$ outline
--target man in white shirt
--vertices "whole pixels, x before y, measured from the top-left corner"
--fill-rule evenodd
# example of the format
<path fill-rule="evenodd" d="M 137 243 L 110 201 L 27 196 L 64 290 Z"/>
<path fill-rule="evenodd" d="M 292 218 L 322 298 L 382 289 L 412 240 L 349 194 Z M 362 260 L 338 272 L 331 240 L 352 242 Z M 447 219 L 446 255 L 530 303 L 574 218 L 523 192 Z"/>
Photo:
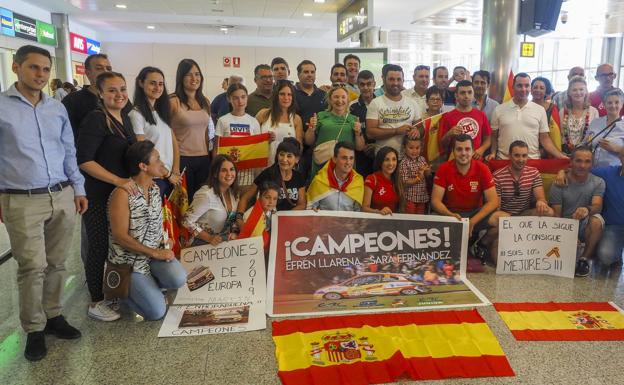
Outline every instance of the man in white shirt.
<path fill-rule="evenodd" d="M 384 95 L 376 98 L 372 101 L 368 107 L 366 119 L 367 135 L 372 139 L 376 139 L 377 149 L 386 146 L 394 148 L 397 152 L 401 153 L 401 146 L 403 137 L 407 134 L 413 137 L 420 137 L 419 130 L 415 127 L 415 123 L 420 117 L 419 108 L 410 98 L 404 97 L 401 93 L 403 86 L 403 70 L 399 65 L 386 65 L 382 73 L 382 77 L 384 88 Z"/>
<path fill-rule="evenodd" d="M 402 91 L 403 96 L 411 98 L 416 104 L 419 109 L 419 113 L 422 117 L 427 108 L 426 99 L 426 92 L 429 86 L 430 80 L 430 67 L 425 65 L 419 65 L 415 67 L 413 76 L 414 84 L 414 89 L 407 89 Z"/>
<path fill-rule="evenodd" d="M 550 137 L 547 116 L 544 108 L 528 99 L 531 80 L 527 73 L 519 73 L 514 76 L 513 83 L 514 95 L 512 99 L 496 107 L 491 121 L 492 137 L 491 153 L 487 159 L 509 159 L 508 149 L 511 143 L 516 140 L 523 140 L 529 147 L 529 159 L 540 159 L 539 145 L 541 145 L 551 157 L 559 159 L 568 159 L 555 146 Z"/>

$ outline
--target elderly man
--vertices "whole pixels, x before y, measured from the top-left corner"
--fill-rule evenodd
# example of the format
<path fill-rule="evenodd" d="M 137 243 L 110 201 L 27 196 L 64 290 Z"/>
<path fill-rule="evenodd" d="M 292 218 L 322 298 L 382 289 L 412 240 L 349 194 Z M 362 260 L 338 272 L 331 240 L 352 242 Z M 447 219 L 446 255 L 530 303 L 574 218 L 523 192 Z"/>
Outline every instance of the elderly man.
<path fill-rule="evenodd" d="M 603 97 L 606 92 L 615 88 L 613 84 L 616 78 L 616 74 L 612 65 L 607 63 L 598 65 L 595 78 L 599 82 L 599 86 L 594 92 L 590 93 L 589 97 L 591 105 L 597 109 L 599 113 L 599 116 L 603 116 L 607 114 L 607 110 L 603 102 Z M 620 116 L 624 116 L 624 106 L 620 112 Z"/>

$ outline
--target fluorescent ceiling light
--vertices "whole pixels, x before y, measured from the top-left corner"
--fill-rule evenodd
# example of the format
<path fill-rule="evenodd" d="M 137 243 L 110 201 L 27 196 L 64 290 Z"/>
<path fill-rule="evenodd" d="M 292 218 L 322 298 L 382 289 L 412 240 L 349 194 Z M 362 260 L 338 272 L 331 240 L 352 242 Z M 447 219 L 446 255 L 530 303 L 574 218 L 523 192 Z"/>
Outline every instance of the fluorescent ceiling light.
<path fill-rule="evenodd" d="M 121 9 L 126 9 L 127 7 L 127 5 L 123 4 L 116 4 L 115 7 Z"/>
<path fill-rule="evenodd" d="M 154 30 L 156 27 L 153 25 L 149 25 L 148 24 L 147 29 Z"/>
<path fill-rule="evenodd" d="M 314 0 L 315 3 L 325 3 L 325 0 Z"/>
<path fill-rule="evenodd" d="M 305 17 L 311 17 L 314 15 L 311 13 L 307 13 L 307 12 L 302 15 Z"/>
<path fill-rule="evenodd" d="M 295 34 L 298 32 L 294 30 L 290 30 L 289 33 L 291 34 Z"/>

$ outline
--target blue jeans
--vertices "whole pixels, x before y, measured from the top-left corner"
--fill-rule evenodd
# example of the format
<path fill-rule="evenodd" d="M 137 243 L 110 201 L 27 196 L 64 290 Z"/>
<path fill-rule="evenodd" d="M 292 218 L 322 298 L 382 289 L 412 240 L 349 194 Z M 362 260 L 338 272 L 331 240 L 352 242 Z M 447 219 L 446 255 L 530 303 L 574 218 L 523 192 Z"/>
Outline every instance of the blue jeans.
<path fill-rule="evenodd" d="M 605 225 L 602 236 L 597 247 L 596 256 L 601 263 L 608 266 L 616 262 L 622 262 L 622 253 L 624 246 L 624 225 Z"/>
<path fill-rule="evenodd" d="M 164 295 L 160 289 L 176 289 L 182 287 L 186 282 L 186 278 L 187 274 L 185 270 L 177 260 L 167 262 L 153 259 L 150 263 L 151 274 L 149 275 L 133 272 L 131 276 L 130 288 L 130 292 L 129 296 L 126 300 L 129 306 L 146 320 L 158 320 L 164 317 L 167 309 Z"/>

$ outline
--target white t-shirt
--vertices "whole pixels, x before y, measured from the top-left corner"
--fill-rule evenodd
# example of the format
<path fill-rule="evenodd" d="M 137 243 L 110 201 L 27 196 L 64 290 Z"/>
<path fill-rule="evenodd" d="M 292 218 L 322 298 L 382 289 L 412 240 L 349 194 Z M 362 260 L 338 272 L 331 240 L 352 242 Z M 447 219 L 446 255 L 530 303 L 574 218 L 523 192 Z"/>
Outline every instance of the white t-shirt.
<path fill-rule="evenodd" d="M 204 184 L 193 196 L 193 201 L 184 216 L 183 221 L 183 225 L 190 230 L 199 232 L 203 230 L 217 234 L 223 230 L 228 214 L 226 208 L 220 198 L 214 193 L 213 189 Z M 238 205 L 238 199 L 230 193 L 230 199 L 232 203 L 232 208 L 234 212 Z"/>
<path fill-rule="evenodd" d="M 402 96 L 405 97 L 410 98 L 416 105 L 419 109 L 419 116 L 421 116 L 426 112 L 427 108 L 426 100 L 426 96 L 424 93 L 422 96 L 417 93 L 413 88 L 409 89 L 406 89 L 401 92 Z"/>
<path fill-rule="evenodd" d="M 156 124 L 154 125 L 148 123 L 140 112 L 133 108 L 129 113 L 133 128 L 136 135 L 145 135 L 145 138 L 153 142 L 160 155 L 160 158 L 168 169 L 171 170 L 173 163 L 174 154 L 173 147 L 172 130 L 160 117 L 156 111 L 152 111 Z"/>
<path fill-rule="evenodd" d="M 245 113 L 243 116 L 236 116 L 231 113 L 229 113 L 218 119 L 215 131 L 215 135 L 219 137 L 242 137 L 246 136 L 257 135 L 261 133 L 259 122 L 255 118 L 250 115 Z M 240 186 L 248 186 L 253 184 L 255 177 L 261 171 L 257 169 L 247 169 L 245 170 L 238 170 L 237 178 Z"/>
<path fill-rule="evenodd" d="M 412 99 L 402 96 L 401 101 L 393 101 L 383 95 L 372 100 L 368 107 L 367 112 L 366 119 L 373 119 L 379 121 L 378 128 L 383 129 L 393 129 L 398 128 L 404 125 L 410 125 L 420 118 L 419 108 Z M 399 134 L 385 139 L 379 139 L 376 141 L 377 149 L 381 148 L 385 146 L 389 146 L 395 149 L 400 153 L 403 135 Z"/>
<path fill-rule="evenodd" d="M 510 144 L 514 141 L 521 140 L 527 143 L 529 150 L 528 157 L 532 159 L 540 159 L 539 144 L 539 133 L 549 133 L 549 129 L 548 122 L 545 110 L 542 106 L 530 101 L 523 107 L 519 107 L 512 99 L 496 107 L 493 114 L 491 124 L 492 131 L 498 131 L 498 142 L 497 159 L 509 159 L 508 153 Z"/>

